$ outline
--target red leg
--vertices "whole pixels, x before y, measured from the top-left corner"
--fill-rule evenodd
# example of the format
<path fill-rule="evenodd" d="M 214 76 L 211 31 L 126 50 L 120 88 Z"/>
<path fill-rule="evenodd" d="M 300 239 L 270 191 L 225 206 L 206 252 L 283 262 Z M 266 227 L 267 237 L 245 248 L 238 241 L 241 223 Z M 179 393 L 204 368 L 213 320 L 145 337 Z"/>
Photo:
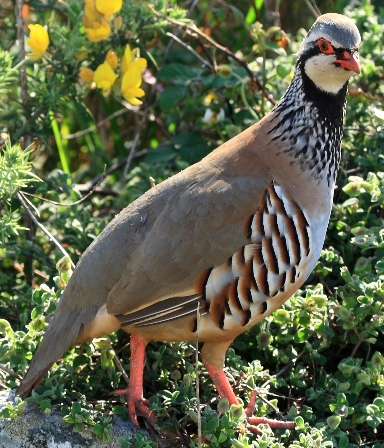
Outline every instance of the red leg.
<path fill-rule="evenodd" d="M 231 386 L 230 385 L 227 377 L 222 369 L 218 369 L 208 362 L 203 359 L 203 362 L 209 374 L 213 381 L 219 395 L 223 398 L 228 398 L 230 406 L 234 404 L 234 405 L 238 405 L 239 403 L 235 395 Z"/>
<path fill-rule="evenodd" d="M 139 415 L 146 418 L 153 427 L 157 420 L 153 413 L 148 408 L 148 401 L 143 399 L 143 377 L 145 358 L 145 350 L 147 342 L 143 337 L 138 334 L 132 334 L 130 340 L 131 359 L 130 360 L 130 378 L 128 387 L 125 389 L 117 390 L 112 393 L 114 395 L 121 395 L 126 394 L 127 400 L 128 413 L 131 421 L 134 425 L 138 425 L 137 415 Z"/>
<path fill-rule="evenodd" d="M 282 429 L 292 429 L 296 426 L 295 422 L 289 421 L 278 421 L 263 417 L 252 417 L 255 407 L 256 391 L 253 391 L 250 398 L 250 402 L 248 406 L 245 410 L 249 430 L 257 434 L 261 434 L 261 432 L 256 425 L 261 424 L 268 424 L 271 428 Z M 228 379 L 223 370 L 216 367 L 211 364 L 204 359 L 202 360 L 207 370 L 213 381 L 218 392 L 222 398 L 227 398 L 230 405 L 239 404 L 238 400 L 234 393 L 232 388 L 229 383 Z"/>

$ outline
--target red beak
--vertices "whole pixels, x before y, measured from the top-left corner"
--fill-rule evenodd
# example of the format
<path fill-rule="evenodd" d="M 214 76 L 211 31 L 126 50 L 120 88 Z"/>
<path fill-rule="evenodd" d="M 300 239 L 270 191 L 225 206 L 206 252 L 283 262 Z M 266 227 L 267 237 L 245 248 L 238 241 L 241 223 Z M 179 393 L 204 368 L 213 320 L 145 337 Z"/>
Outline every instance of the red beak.
<path fill-rule="evenodd" d="M 340 58 L 334 62 L 338 64 L 347 70 L 352 71 L 358 74 L 360 73 L 359 56 L 357 51 L 352 53 L 349 53 L 351 52 L 344 50 Z"/>

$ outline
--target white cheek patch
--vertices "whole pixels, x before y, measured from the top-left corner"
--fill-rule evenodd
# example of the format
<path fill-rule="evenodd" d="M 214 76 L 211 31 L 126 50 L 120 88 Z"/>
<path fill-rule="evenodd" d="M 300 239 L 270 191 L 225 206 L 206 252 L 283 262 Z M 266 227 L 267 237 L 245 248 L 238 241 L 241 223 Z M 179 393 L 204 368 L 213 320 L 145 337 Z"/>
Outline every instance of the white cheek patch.
<path fill-rule="evenodd" d="M 335 65 L 336 59 L 334 54 L 329 55 L 323 54 L 319 54 L 308 59 L 305 63 L 304 68 L 305 72 L 308 76 L 315 84 L 317 86 L 326 92 L 335 94 L 339 92 L 340 90 L 353 74 L 353 72 L 337 66 Z"/>

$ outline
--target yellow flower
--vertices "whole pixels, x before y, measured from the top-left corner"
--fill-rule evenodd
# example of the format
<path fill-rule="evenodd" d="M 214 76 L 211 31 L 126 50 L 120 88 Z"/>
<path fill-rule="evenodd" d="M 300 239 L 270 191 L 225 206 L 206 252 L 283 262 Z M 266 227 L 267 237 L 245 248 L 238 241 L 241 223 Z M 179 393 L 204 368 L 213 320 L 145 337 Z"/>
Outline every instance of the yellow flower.
<path fill-rule="evenodd" d="M 107 62 L 102 63 L 104 64 L 99 65 L 94 73 L 93 81 L 95 82 L 97 87 L 103 90 L 103 95 L 108 95 L 112 86 L 113 86 L 118 76 Z"/>
<path fill-rule="evenodd" d="M 113 50 L 109 50 L 105 58 L 105 62 L 107 62 L 112 68 L 114 71 L 117 67 L 118 63 L 118 59 L 116 54 Z"/>
<path fill-rule="evenodd" d="M 204 104 L 207 106 L 209 106 L 210 105 L 212 101 L 218 101 L 219 99 L 218 95 L 215 92 L 211 91 L 205 96 L 204 100 Z"/>
<path fill-rule="evenodd" d="M 88 53 L 87 52 L 85 47 L 83 46 L 78 50 L 82 52 L 75 55 L 75 56 L 78 61 L 82 61 L 86 58 Z"/>
<path fill-rule="evenodd" d="M 96 9 L 95 0 L 85 0 L 84 10 L 85 14 L 84 20 L 85 24 L 85 26 L 87 26 L 86 22 L 100 21 L 100 19 L 104 16 Z"/>
<path fill-rule="evenodd" d="M 122 88 L 122 94 L 127 101 L 133 105 L 138 105 L 142 104 L 142 101 L 138 100 L 138 97 L 144 96 L 145 94 L 144 90 L 140 88 L 141 82 L 142 82 L 141 73 L 140 69 L 136 66 L 133 66 L 123 74 L 122 83 L 121 90 Z"/>
<path fill-rule="evenodd" d="M 79 73 L 79 78 L 83 81 L 88 85 L 90 86 L 92 84 L 94 76 L 94 71 L 89 68 L 85 67 L 81 67 Z"/>
<path fill-rule="evenodd" d="M 36 60 L 42 57 L 47 48 L 49 44 L 49 38 L 48 33 L 44 27 L 38 24 L 27 25 L 30 31 L 30 39 L 27 40 L 26 43 L 34 54 L 29 56 L 29 59 Z"/>
<path fill-rule="evenodd" d="M 105 18 L 101 18 L 100 22 L 95 20 L 91 22 L 85 18 L 84 19 L 85 29 L 88 39 L 93 42 L 98 42 L 106 39 L 110 36 L 111 32 L 110 26 L 108 22 Z"/>
<path fill-rule="evenodd" d="M 131 51 L 130 46 L 126 45 L 125 51 L 121 63 L 121 69 L 122 73 L 124 73 L 128 70 L 135 66 L 139 69 L 140 73 L 144 71 L 147 67 L 147 63 L 146 59 L 138 57 L 139 55 L 139 49 L 137 48 Z"/>
<path fill-rule="evenodd" d="M 122 0 L 96 0 L 96 8 L 98 11 L 106 16 L 111 16 L 122 8 Z"/>

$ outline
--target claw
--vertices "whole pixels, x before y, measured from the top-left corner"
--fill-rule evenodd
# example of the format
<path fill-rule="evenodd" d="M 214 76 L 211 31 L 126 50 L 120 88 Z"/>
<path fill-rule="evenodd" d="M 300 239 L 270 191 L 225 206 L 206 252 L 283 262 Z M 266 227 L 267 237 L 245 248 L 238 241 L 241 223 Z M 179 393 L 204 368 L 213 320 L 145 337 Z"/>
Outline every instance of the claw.
<path fill-rule="evenodd" d="M 256 390 L 253 390 L 251 393 L 248 406 L 245 410 L 245 414 L 247 418 L 248 425 L 248 429 L 252 432 L 257 434 L 261 434 L 261 432 L 256 425 L 262 424 L 266 424 L 274 429 L 294 429 L 296 425 L 294 421 L 280 421 L 271 419 L 264 417 L 254 417 L 253 414 L 255 409 L 256 399 L 258 394 Z"/>
<path fill-rule="evenodd" d="M 126 389 L 121 389 L 113 391 L 108 395 L 117 396 L 126 395 L 128 412 L 130 420 L 133 425 L 138 425 L 137 415 L 143 417 L 153 426 L 157 423 L 157 419 L 153 412 L 148 409 L 149 402 L 141 396 L 136 397 L 132 392 L 128 386 Z"/>
<path fill-rule="evenodd" d="M 296 425 L 297 424 L 293 421 L 280 421 L 263 417 L 247 417 L 247 421 L 249 424 L 249 428 L 253 433 L 252 428 L 252 427 L 256 428 L 258 432 L 256 433 L 260 434 L 261 432 L 255 425 L 263 424 L 267 424 L 269 426 L 273 429 L 294 429 Z"/>
<path fill-rule="evenodd" d="M 248 418 L 253 416 L 255 409 L 257 392 L 256 390 L 252 390 L 247 408 L 245 410 L 245 414 L 247 417 Z"/>
<path fill-rule="evenodd" d="M 292 429 L 296 426 L 295 422 L 289 421 L 279 421 L 263 417 L 253 417 L 256 401 L 257 391 L 253 390 L 250 397 L 249 403 L 244 411 L 248 425 L 247 428 L 252 432 L 259 435 L 263 432 L 255 425 L 266 424 L 272 428 L 277 429 Z M 230 406 L 231 404 L 239 405 L 238 401 L 229 383 L 228 379 L 222 369 L 219 369 L 203 359 L 203 361 L 221 397 L 228 398 Z"/>
<path fill-rule="evenodd" d="M 128 387 L 124 389 L 120 389 L 110 393 L 110 395 L 117 396 L 124 395 L 126 396 L 129 418 L 133 425 L 138 425 L 137 416 L 145 417 L 152 427 L 157 423 L 157 419 L 154 414 L 148 409 L 149 401 L 143 398 L 143 375 L 145 356 L 145 349 L 147 341 L 138 334 L 132 334 L 130 343 L 131 347 L 131 358 L 130 379 Z"/>

